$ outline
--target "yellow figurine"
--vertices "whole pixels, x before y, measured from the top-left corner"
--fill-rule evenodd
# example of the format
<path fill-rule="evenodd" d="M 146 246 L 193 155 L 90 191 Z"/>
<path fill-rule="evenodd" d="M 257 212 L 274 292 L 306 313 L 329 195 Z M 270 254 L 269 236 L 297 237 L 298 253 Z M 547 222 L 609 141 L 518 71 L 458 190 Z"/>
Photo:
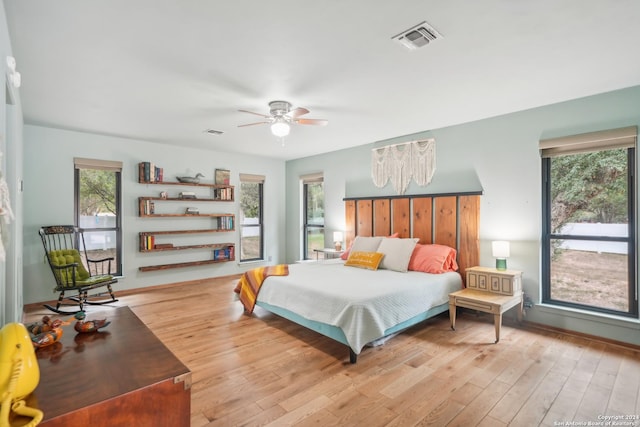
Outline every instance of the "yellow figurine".
<path fill-rule="evenodd" d="M 39 410 L 27 407 L 23 399 L 35 390 L 40 379 L 39 366 L 35 356 L 35 351 L 31 343 L 30 336 L 25 326 L 20 323 L 7 323 L 0 331 L 0 427 L 9 426 L 9 419 L 10 411 L 33 419 L 27 426 L 34 426 L 40 423 L 44 414 Z"/>

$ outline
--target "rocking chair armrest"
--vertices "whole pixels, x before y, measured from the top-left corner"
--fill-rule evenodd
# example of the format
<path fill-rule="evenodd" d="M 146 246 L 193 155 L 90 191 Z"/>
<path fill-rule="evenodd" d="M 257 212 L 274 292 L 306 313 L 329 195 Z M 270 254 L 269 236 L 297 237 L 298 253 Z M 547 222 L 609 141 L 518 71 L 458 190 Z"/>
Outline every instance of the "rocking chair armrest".
<path fill-rule="evenodd" d="M 113 257 L 106 257 L 108 258 L 96 259 L 87 259 L 87 262 L 96 263 L 100 263 L 108 261 L 113 261 L 116 259 Z"/>
<path fill-rule="evenodd" d="M 87 265 L 90 266 L 89 270 L 91 271 L 91 275 L 103 275 L 107 274 L 108 275 L 112 273 L 111 271 L 112 263 L 115 259 L 114 257 L 108 257 L 101 259 L 87 259 Z"/>

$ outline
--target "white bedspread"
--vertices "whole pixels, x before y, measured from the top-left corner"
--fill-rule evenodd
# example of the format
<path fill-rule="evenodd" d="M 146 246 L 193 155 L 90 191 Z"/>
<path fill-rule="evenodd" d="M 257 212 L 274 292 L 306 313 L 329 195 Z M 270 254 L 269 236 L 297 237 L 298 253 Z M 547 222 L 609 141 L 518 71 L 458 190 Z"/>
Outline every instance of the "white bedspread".
<path fill-rule="evenodd" d="M 295 264 L 289 265 L 289 276 L 272 276 L 267 278 L 261 288 L 257 300 L 289 310 L 307 319 L 339 327 L 343 330 L 350 347 L 358 354 L 364 345 L 383 336 L 386 330 L 434 307 L 448 302 L 448 293 L 461 289 L 462 285 L 461 276 L 457 273 L 431 274 L 411 271 L 403 273 L 380 269 L 375 271 L 345 266 L 340 259 L 324 262 Z"/>

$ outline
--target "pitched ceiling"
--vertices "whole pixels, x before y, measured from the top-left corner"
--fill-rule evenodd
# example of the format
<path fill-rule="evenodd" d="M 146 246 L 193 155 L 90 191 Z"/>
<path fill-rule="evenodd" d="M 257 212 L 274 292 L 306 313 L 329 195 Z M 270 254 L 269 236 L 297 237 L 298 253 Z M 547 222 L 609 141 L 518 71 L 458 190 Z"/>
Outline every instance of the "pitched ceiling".
<path fill-rule="evenodd" d="M 640 2 L 636 0 L 549 0 L 527 1 L 499 0 L 423 0 L 381 1 L 361 0 L 312 2 L 299 0 L 255 1 L 138 0 L 72 1 L 4 0 L 12 47 L 22 79 L 20 91 L 25 123 L 113 135 L 165 144 L 293 159 L 475 120 L 640 84 L 640 57 L 637 46 L 640 39 Z M 268 101 L 283 99 L 312 111 L 305 117 L 329 119 L 327 127 L 295 125 L 282 146 L 265 125 L 238 128 L 242 124 L 260 121 L 260 117 L 237 111 L 243 109 L 268 114 Z M 390 38 L 425 20 L 445 37 L 411 52 Z M 225 132 L 221 136 L 205 133 L 206 128 Z"/>

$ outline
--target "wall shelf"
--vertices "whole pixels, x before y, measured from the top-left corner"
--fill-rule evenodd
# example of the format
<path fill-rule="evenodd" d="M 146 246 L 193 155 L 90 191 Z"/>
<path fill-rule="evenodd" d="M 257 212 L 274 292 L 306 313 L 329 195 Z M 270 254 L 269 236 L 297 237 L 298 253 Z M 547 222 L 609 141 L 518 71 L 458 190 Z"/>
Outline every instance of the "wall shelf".
<path fill-rule="evenodd" d="M 140 199 L 155 201 L 165 201 L 188 202 L 232 202 L 235 200 L 231 199 L 209 198 L 179 198 L 181 197 L 176 198 L 148 197 L 141 197 Z"/>
<path fill-rule="evenodd" d="M 167 251 L 176 250 L 199 249 L 222 249 L 234 245 L 231 243 L 226 243 L 224 247 L 219 244 L 207 244 L 191 245 L 187 245 L 164 247 L 155 247 L 152 249 L 141 249 L 140 252 L 148 252 Z"/>
<path fill-rule="evenodd" d="M 185 186 L 198 187 L 223 188 L 232 188 L 233 186 L 221 184 L 201 183 L 188 183 L 169 181 L 140 181 L 139 179 L 138 183 L 142 184 L 157 185 L 170 185 Z"/>
<path fill-rule="evenodd" d="M 223 260 L 225 261 L 217 260 L 205 260 L 203 261 L 196 261 L 180 263 L 165 264 L 139 267 L 139 271 L 145 272 L 148 271 L 154 271 L 167 269 L 189 267 L 198 266 L 218 263 L 230 261 L 232 260 Z"/>
<path fill-rule="evenodd" d="M 195 238 L 196 242 L 189 242 L 191 238 L 175 239 L 170 239 L 171 236 L 235 232 L 235 215 L 231 213 L 201 213 L 191 204 L 198 203 L 209 203 L 234 202 L 234 187 L 230 185 L 225 185 L 202 183 L 169 182 L 160 180 L 154 181 L 146 181 L 142 179 L 144 171 L 143 162 L 140 167 L 139 184 L 207 188 L 211 189 L 211 194 L 204 197 L 194 192 L 181 191 L 179 196 L 170 196 L 164 191 L 158 196 L 147 196 L 138 198 L 138 217 L 143 218 L 158 218 L 158 220 L 174 218 L 198 219 L 202 221 L 206 219 L 213 221 L 213 227 L 209 228 L 176 230 L 148 231 L 139 233 L 139 253 L 157 253 L 170 251 L 191 250 L 210 250 L 212 259 L 204 260 L 153 265 L 139 267 L 139 271 L 152 271 L 196 266 L 235 261 L 235 243 L 226 243 L 208 242 L 201 238 Z M 183 209 L 183 213 L 166 212 L 171 210 L 164 206 L 164 211 L 157 213 L 155 208 L 158 203 L 162 204 L 166 203 L 174 205 L 180 203 L 178 209 Z M 156 236 L 165 236 L 159 241 L 163 243 L 156 242 Z M 189 193 L 188 197 L 183 197 L 182 193 Z"/>

